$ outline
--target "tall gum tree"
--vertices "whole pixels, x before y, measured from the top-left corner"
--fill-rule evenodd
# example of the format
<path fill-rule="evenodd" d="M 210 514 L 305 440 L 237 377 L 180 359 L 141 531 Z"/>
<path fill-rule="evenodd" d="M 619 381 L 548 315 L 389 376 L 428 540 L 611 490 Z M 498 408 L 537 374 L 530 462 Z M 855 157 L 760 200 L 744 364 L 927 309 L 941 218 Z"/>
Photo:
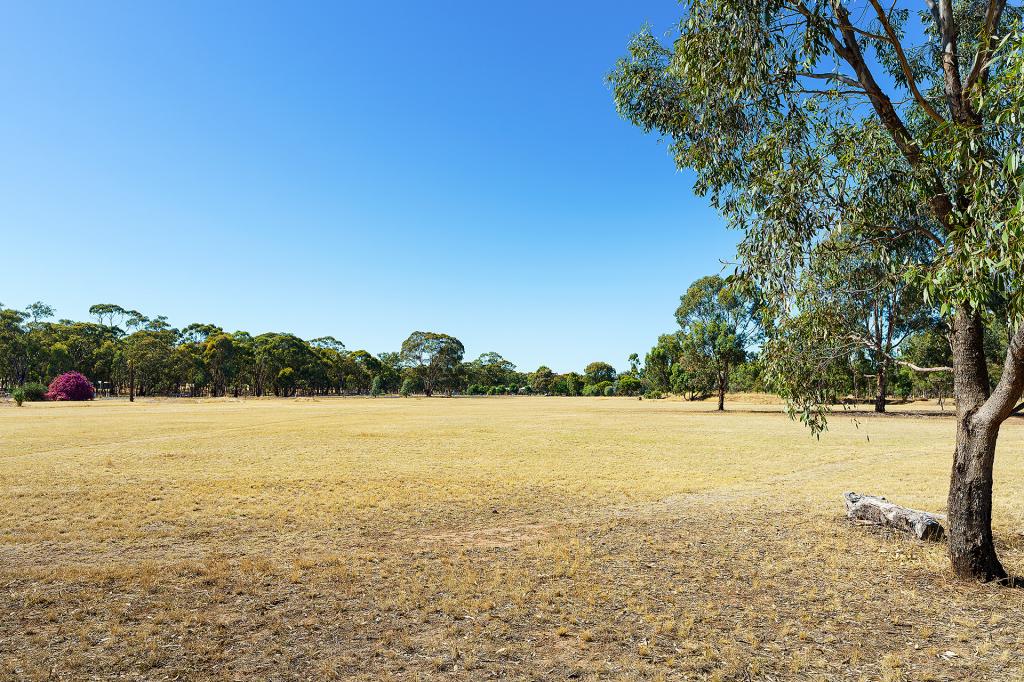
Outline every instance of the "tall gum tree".
<path fill-rule="evenodd" d="M 757 285 L 780 319 L 792 312 L 792 286 L 819 243 L 838 233 L 863 244 L 883 245 L 908 235 L 931 243 L 930 256 L 904 262 L 900 273 L 920 288 L 926 302 L 939 308 L 950 329 L 958 429 L 948 498 L 949 550 L 954 573 L 968 579 L 1007 580 L 991 537 L 993 466 L 999 427 L 1014 410 L 1024 389 L 1024 335 L 1021 278 L 1024 256 L 1021 150 L 1024 145 L 1024 47 L 1020 5 L 1004 0 L 927 0 L 921 5 L 882 4 L 879 0 L 846 3 L 834 0 L 684 0 L 678 33 L 665 44 L 647 29 L 636 35 L 610 77 L 619 113 L 643 129 L 668 137 L 677 166 L 696 171 L 696 188 L 745 236 L 740 245 L 738 274 Z M 1002 305 L 1010 311 L 1011 329 L 1000 379 L 993 390 L 984 356 L 985 317 Z M 820 427 L 825 414 L 810 391 L 793 396 L 812 426 Z M 923 22 L 912 26 L 911 13 Z"/>

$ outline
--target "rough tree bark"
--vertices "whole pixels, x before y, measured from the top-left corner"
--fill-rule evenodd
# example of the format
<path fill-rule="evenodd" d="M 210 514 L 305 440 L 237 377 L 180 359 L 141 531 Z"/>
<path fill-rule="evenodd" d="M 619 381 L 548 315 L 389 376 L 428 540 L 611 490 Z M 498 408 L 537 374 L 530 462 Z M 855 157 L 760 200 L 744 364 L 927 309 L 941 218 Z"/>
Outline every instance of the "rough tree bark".
<path fill-rule="evenodd" d="M 995 390 L 991 392 L 983 345 L 983 323 L 980 315 L 960 310 L 953 320 L 952 335 L 954 378 L 954 394 L 957 404 L 957 435 L 948 501 L 950 556 L 954 572 L 962 578 L 1005 581 L 1008 575 L 997 557 L 991 530 L 993 475 L 996 444 L 1001 424 L 1012 412 L 1024 389 L 1024 327 L 1018 328 L 1010 339 L 1001 378 Z"/>
<path fill-rule="evenodd" d="M 874 406 L 875 413 L 885 413 L 886 409 L 886 393 L 887 389 L 886 370 L 884 362 L 878 365 L 876 380 L 876 394 Z"/>
<path fill-rule="evenodd" d="M 723 371 L 718 373 L 718 398 L 717 411 L 724 411 L 724 407 L 725 393 L 728 380 L 726 372 Z"/>

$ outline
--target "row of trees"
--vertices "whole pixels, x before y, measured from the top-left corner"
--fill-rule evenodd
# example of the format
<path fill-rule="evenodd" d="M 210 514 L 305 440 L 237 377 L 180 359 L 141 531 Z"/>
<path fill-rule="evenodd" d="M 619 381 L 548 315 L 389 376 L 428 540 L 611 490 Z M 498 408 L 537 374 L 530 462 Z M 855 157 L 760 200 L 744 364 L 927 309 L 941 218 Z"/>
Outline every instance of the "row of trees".
<path fill-rule="evenodd" d="M 472 394 L 637 395 L 644 389 L 638 366 L 620 374 L 607 362 L 593 362 L 581 373 L 557 374 L 545 366 L 526 374 L 496 352 L 485 353 L 471 361 L 464 360 L 465 348 L 457 338 L 443 333 L 415 331 L 394 351 L 374 355 L 364 350 L 348 351 L 342 342 L 331 336 L 305 340 L 288 333 L 251 334 L 244 331 L 227 332 L 214 324 L 194 323 L 180 329 L 171 327 L 164 316 L 151 318 L 114 304 L 96 304 L 89 309 L 94 321 L 52 320 L 55 310 L 40 301 L 20 310 L 0 306 L 0 389 L 10 390 L 31 383 L 46 383 L 68 370 L 82 372 L 107 395 L 146 396 L 278 396 L 348 394 Z"/>
<path fill-rule="evenodd" d="M 717 394 L 719 411 L 723 409 L 727 391 L 775 392 L 792 397 L 795 387 L 812 386 L 821 405 L 870 399 L 876 412 L 885 412 L 889 398 L 937 398 L 941 401 L 953 393 L 952 352 L 949 327 L 937 307 L 929 305 L 915 288 L 893 274 L 890 266 L 882 260 L 859 259 L 816 260 L 797 282 L 792 300 L 798 312 L 784 320 L 773 319 L 759 292 L 740 281 L 710 275 L 696 281 L 685 292 L 676 311 L 677 330 L 661 335 L 647 354 L 638 375 L 644 393 L 673 393 L 694 400 Z M 1005 309 L 986 320 L 984 356 L 993 389 L 1000 379 L 1010 329 Z"/>
<path fill-rule="evenodd" d="M 485 353 L 471 361 L 464 360 L 464 345 L 447 333 L 413 332 L 396 352 L 348 351 L 340 341 L 329 336 L 306 340 L 284 333 L 226 332 L 216 325 L 195 323 L 176 330 L 162 317 L 151 318 L 110 303 L 91 307 L 94 322 L 52 321 L 53 308 L 38 302 L 21 311 L 0 306 L 0 387 L 8 389 L 31 382 L 44 383 L 66 371 L 81 371 L 110 395 L 263 396 L 406 393 L 531 394 L 577 396 L 678 394 L 694 400 L 715 395 L 722 410 L 727 391 L 787 390 L 771 383 L 761 348 L 767 337 L 773 354 L 787 353 L 791 360 L 787 377 L 814 376 L 830 403 L 874 392 L 876 409 L 884 412 L 887 395 L 941 397 L 951 392 L 951 352 L 940 315 L 906 295 L 904 285 L 894 280 L 876 296 L 865 296 L 858 277 L 838 278 L 830 268 L 807 278 L 800 295 L 802 323 L 787 326 L 785 335 L 769 333 L 758 297 L 718 276 L 701 277 L 686 290 L 675 313 L 679 329 L 661 336 L 642 361 L 636 353 L 629 357 L 629 368 L 619 373 L 606 362 L 592 362 L 581 372 L 556 373 L 546 365 L 526 374 L 496 352 Z M 998 360 L 1006 345 L 1006 328 L 992 325 L 985 351 L 994 377 L 999 377 Z"/>

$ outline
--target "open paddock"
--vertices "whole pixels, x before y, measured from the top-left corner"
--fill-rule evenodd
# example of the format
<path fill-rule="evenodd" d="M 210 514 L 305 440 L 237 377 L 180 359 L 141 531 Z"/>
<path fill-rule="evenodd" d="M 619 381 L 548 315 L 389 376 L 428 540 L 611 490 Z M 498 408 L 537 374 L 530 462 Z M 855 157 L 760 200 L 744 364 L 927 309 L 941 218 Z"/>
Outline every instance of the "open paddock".
<path fill-rule="evenodd" d="M 727 403 L 727 413 L 712 413 L 713 404 L 609 398 L 390 399 L 148 401 L 0 406 L 0 677 L 8 679 L 635 679 L 1010 680 L 1024 677 L 1024 590 L 955 582 L 941 544 L 924 544 L 846 523 L 840 496 L 844 490 L 878 494 L 919 509 L 943 511 L 955 424 L 922 403 L 894 408 L 903 414 L 837 413 L 819 442 L 772 403 Z M 1011 573 L 1024 573 L 1024 419 L 1011 419 L 1003 429 L 996 465 L 995 526 L 999 551 Z"/>

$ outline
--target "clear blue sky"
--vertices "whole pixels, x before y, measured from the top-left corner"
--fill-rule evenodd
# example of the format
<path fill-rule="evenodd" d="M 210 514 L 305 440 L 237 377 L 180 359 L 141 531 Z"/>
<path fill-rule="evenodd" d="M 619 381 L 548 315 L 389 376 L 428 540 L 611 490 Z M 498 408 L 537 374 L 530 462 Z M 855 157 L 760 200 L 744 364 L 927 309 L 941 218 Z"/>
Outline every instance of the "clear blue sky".
<path fill-rule="evenodd" d="M 623 369 L 628 353 L 647 351 L 659 333 L 671 329 L 678 296 L 695 277 L 721 270 L 720 259 L 732 259 L 737 238 L 691 189 L 689 176 L 676 172 L 665 148 L 617 117 L 604 77 L 642 23 L 668 30 L 680 11 L 672 0 L 490 3 L 468 2 L 322 2 L 7 3 L 0 15 L 0 245 L 0 302 L 18 308 L 40 299 L 56 307 L 58 316 L 85 320 L 90 303 L 112 302 L 181 324 L 214 321 L 229 330 L 290 331 L 306 338 L 334 334 L 351 349 L 395 350 L 412 329 L 448 332 L 465 342 L 468 358 L 494 349 L 527 371 L 542 363 L 564 372 L 601 358 Z"/>

